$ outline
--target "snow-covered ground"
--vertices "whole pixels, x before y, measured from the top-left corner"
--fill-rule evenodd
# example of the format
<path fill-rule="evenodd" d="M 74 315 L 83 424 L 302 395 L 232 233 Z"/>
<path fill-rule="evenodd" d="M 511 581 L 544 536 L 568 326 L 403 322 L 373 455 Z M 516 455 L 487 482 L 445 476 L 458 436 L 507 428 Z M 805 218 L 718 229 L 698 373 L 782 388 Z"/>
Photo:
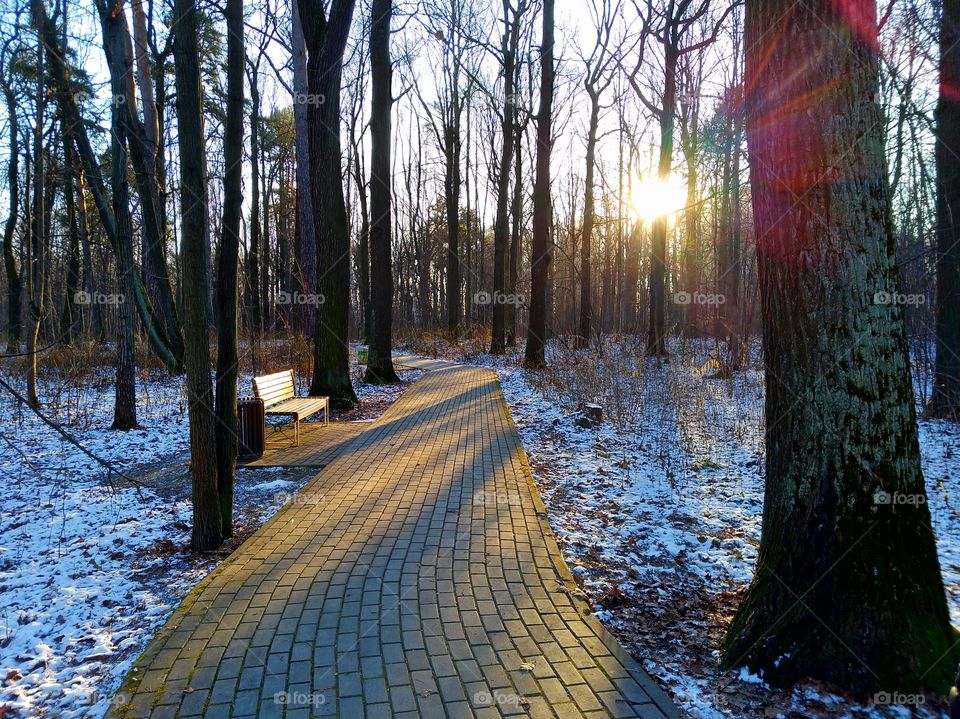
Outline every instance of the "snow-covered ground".
<path fill-rule="evenodd" d="M 143 374 L 138 384 L 138 419 L 142 427 L 128 432 L 110 431 L 114 396 L 109 372 L 82 384 L 53 378 L 40 384 L 43 412 L 62 424 L 82 445 L 132 477 L 142 477 L 146 486 L 138 488 L 114 476 L 112 489 L 103 469 L 0 390 L 0 474 L 5 480 L 0 505 L 0 717 L 101 717 L 129 666 L 186 593 L 227 555 L 230 549 L 278 510 L 313 473 L 308 470 L 259 469 L 238 471 L 235 502 L 238 538 L 221 552 L 201 557 L 188 554 L 191 517 L 189 474 L 183 462 L 189 449 L 186 410 L 181 381 L 161 374 Z M 348 419 L 369 419 L 398 397 L 407 384 L 376 388 L 360 385 L 361 409 Z M 407 383 L 421 373 L 405 371 L 401 376 Z M 249 388 L 249 378 L 241 379 L 241 395 Z M 0 369 L 8 380 L 12 372 Z"/>
<path fill-rule="evenodd" d="M 518 368 L 516 359 L 496 360 L 488 356 L 476 360 L 496 370 L 531 463 L 564 556 L 594 605 L 595 613 L 644 658 L 646 668 L 662 682 L 689 715 L 697 718 L 802 716 L 857 717 L 940 716 L 929 704 L 914 713 L 906 706 L 864 707 L 815 685 L 802 685 L 789 692 L 773 691 L 747 672 L 721 672 L 718 666 L 720 639 L 752 574 L 759 544 L 763 498 L 763 372 L 749 369 L 728 382 L 705 378 L 711 371 L 703 350 L 680 350 L 671 363 L 660 365 L 627 348 L 611 346 L 600 356 L 555 351 L 548 374 L 530 373 Z M 920 422 L 924 475 L 953 622 L 960 626 L 960 429 L 955 423 Z M 604 406 L 605 421 L 596 429 L 575 426 L 581 401 L 597 401 Z"/>

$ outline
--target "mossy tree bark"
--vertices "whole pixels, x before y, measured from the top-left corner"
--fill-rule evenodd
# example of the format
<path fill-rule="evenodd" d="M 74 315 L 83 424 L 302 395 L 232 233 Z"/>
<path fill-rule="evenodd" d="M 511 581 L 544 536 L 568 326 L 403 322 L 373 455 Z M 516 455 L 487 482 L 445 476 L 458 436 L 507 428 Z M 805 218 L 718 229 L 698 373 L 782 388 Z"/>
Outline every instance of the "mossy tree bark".
<path fill-rule="evenodd" d="M 762 536 L 755 578 L 725 640 L 724 661 L 727 666 L 746 665 L 776 685 L 787 685 L 804 676 L 825 680 L 862 695 L 877 691 L 944 690 L 951 678 L 958 651 L 948 613 L 922 477 L 902 306 L 877 300 L 899 290 L 884 153 L 884 118 L 876 99 L 878 83 L 876 8 L 870 0 L 840 6 L 828 1 L 748 0 L 746 7 L 747 132 L 766 362 L 766 486 Z M 797 73 L 797 58 L 817 58 Z"/>

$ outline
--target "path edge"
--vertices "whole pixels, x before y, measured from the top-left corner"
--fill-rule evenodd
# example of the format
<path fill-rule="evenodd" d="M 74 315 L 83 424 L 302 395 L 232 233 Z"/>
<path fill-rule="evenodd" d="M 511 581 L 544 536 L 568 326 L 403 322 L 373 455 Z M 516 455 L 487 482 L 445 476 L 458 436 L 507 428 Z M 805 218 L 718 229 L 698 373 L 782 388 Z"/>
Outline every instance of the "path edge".
<path fill-rule="evenodd" d="M 621 643 L 602 622 L 593 615 L 587 602 L 573 592 L 579 588 L 569 567 L 564 559 L 549 519 L 549 513 L 542 499 L 527 455 L 501 385 L 499 377 L 494 369 L 483 367 L 493 374 L 508 423 L 518 438 L 517 456 L 532 497 L 537 516 L 541 524 L 553 565 L 583 619 L 612 654 L 629 669 L 630 665 L 635 665 L 638 671 L 630 674 L 637 680 L 660 711 L 668 717 L 679 719 L 680 715 L 677 706 L 666 692 L 646 671 L 637 659 L 626 650 Z"/>

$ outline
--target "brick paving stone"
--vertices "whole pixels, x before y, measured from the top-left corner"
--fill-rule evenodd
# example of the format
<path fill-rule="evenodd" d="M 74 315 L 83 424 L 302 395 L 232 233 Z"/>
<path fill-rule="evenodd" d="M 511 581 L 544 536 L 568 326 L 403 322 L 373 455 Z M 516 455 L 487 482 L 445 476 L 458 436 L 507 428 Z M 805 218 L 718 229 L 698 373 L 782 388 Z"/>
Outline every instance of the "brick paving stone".
<path fill-rule="evenodd" d="M 298 450 L 277 450 L 268 459 L 274 465 L 314 462 L 325 465 L 308 485 L 191 593 L 139 658 L 120 689 L 130 702 L 113 708 L 107 717 L 293 717 L 297 716 L 396 717 L 578 716 L 679 717 L 672 702 L 569 590 L 575 587 L 548 524 L 519 439 L 493 372 L 438 361 L 403 358 L 402 363 L 428 370 L 380 419 L 361 428 L 311 430 Z M 309 705 L 282 705 L 283 695 Z"/>

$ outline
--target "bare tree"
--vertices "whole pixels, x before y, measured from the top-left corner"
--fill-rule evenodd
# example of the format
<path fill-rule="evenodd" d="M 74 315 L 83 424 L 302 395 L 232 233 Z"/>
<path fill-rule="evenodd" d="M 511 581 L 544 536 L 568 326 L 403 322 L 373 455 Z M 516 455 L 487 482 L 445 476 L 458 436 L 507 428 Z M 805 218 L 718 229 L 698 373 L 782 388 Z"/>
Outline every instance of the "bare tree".
<path fill-rule="evenodd" d="M 310 390 L 312 395 L 328 395 L 335 406 L 350 406 L 357 401 L 350 381 L 348 344 L 350 267 L 350 242 L 341 176 L 340 103 L 343 58 L 354 8 L 354 0 L 331 0 L 328 14 L 321 0 L 302 0 L 299 5 L 308 58 L 308 111 L 310 135 L 309 156 L 314 223 L 318 253 L 318 288 L 325 299 L 317 311 L 313 376 Z"/>
<path fill-rule="evenodd" d="M 596 30 L 596 40 L 590 54 L 583 59 L 585 70 L 583 84 L 590 101 L 585 164 L 584 210 L 580 251 L 580 286 L 581 290 L 578 344 L 585 347 L 590 341 L 593 320 L 591 256 L 595 218 L 594 202 L 596 157 L 602 94 L 608 89 L 614 78 L 614 74 L 611 70 L 617 58 L 617 54 L 611 50 L 611 37 L 615 21 L 622 12 L 621 0 L 591 0 L 590 10 Z"/>
<path fill-rule="evenodd" d="M 392 71 L 390 49 L 390 28 L 392 13 L 392 0 L 373 0 L 370 38 L 371 88 L 371 174 L 370 193 L 371 315 L 368 362 L 366 376 L 368 382 L 383 383 L 399 381 L 392 363 L 393 271 L 391 249 L 391 152 Z"/>
<path fill-rule="evenodd" d="M 446 277 L 447 333 L 454 342 L 459 335 L 462 311 L 460 225 L 460 201 L 462 181 L 462 117 L 473 82 L 472 74 L 465 68 L 470 42 L 465 28 L 473 22 L 473 8 L 468 0 L 451 0 L 447 2 L 428 0 L 424 9 L 426 28 L 442 46 L 437 105 L 440 117 L 439 126 L 433 121 L 435 114 L 426 104 L 418 90 L 416 95 L 424 105 L 439 146 L 444 156 L 444 194 L 447 237 Z"/>
<path fill-rule="evenodd" d="M 27 369 L 27 398 L 32 407 L 39 407 L 40 403 L 37 390 L 37 353 L 40 329 L 44 311 L 45 255 L 45 184 L 46 180 L 44 158 L 45 149 L 43 144 L 46 97 L 44 82 L 46 52 L 42 32 L 38 31 L 36 55 L 35 108 L 33 134 L 32 171 L 33 184 L 29 226 L 28 256 L 29 268 L 27 273 L 29 302 L 31 323 L 27 337 L 28 364 Z M 42 12 L 41 0 L 31 0 L 32 12 L 35 18 L 39 15 L 38 4 Z"/>
<path fill-rule="evenodd" d="M 698 51 L 714 42 L 722 24 L 735 5 L 729 5 L 713 25 L 712 31 L 702 40 L 688 43 L 690 33 L 709 13 L 711 0 L 701 0 L 695 5 L 693 0 L 666 0 L 664 5 L 655 5 L 653 0 L 646 0 L 646 7 L 641 7 L 638 0 L 633 1 L 644 27 L 644 32 L 661 45 L 663 53 L 663 72 L 661 101 L 659 107 L 649 100 L 638 79 L 638 73 L 643 64 L 643 52 L 640 53 L 640 61 L 628 76 L 628 80 L 645 107 L 659 121 L 660 131 L 658 174 L 661 181 L 668 181 L 672 170 L 675 120 L 677 105 L 677 73 L 679 60 L 682 55 Z M 668 219 L 665 214 L 657 216 L 652 223 L 649 280 L 649 317 L 647 351 L 652 356 L 666 356 L 666 260 Z"/>
<path fill-rule="evenodd" d="M 548 287 L 548 273 L 552 257 L 550 234 L 551 230 L 550 161 L 553 140 L 551 132 L 554 83 L 554 0 L 543 0 L 543 27 L 541 45 L 541 71 L 540 100 L 537 118 L 537 143 L 536 176 L 534 194 L 530 313 L 524 363 L 528 368 L 537 369 L 545 367 L 545 345 L 547 326 L 546 318 Z"/>
<path fill-rule="evenodd" d="M 501 147 L 497 165 L 496 217 L 494 227 L 494 250 L 491 354 L 503 354 L 506 344 L 506 311 L 505 299 L 507 280 L 507 256 L 510 239 L 510 179 L 513 168 L 513 154 L 520 149 L 515 147 L 516 118 L 518 101 L 516 67 L 521 31 L 521 22 L 529 4 L 523 0 L 518 0 L 515 8 L 509 0 L 502 0 L 502 23 L 504 27 L 500 50 L 501 70 L 504 86 L 504 101 L 501 118 Z"/>
<path fill-rule="evenodd" d="M 206 247 L 209 217 L 198 34 L 198 12 L 195 0 L 175 0 L 173 21 L 175 70 L 182 201 L 181 208 L 181 247 L 186 366 L 193 492 L 193 525 L 191 547 L 195 552 L 216 549 L 223 541 L 222 513 L 218 488 L 214 397 L 210 374 L 208 297 L 210 293 L 210 269 Z"/>
<path fill-rule="evenodd" d="M 297 217 L 295 247 L 295 267 L 294 274 L 301 292 L 312 295 L 316 293 L 317 274 L 315 269 L 317 261 L 316 237 L 314 232 L 311 187 L 310 180 L 309 145 L 308 108 L 306 103 L 294 102 L 296 157 L 296 203 Z M 292 0 L 292 43 L 293 89 L 295 97 L 304 97 L 308 94 L 306 48 L 300 19 L 299 0 Z M 315 322 L 313 304 L 303 303 L 298 321 L 298 329 L 306 334 Z"/>
<path fill-rule="evenodd" d="M 217 262 L 216 303 L 217 349 L 215 410 L 216 414 L 216 474 L 220 512 L 221 532 L 224 537 L 232 536 L 233 489 L 237 451 L 237 395 L 239 272 L 240 227 L 242 218 L 242 180 L 244 91 L 244 24 L 242 0 L 227 0 L 225 11 L 227 30 L 227 102 L 225 110 L 224 149 L 225 172 L 222 225 Z"/>
<path fill-rule="evenodd" d="M 107 193 L 99 162 L 87 132 L 87 124 L 81 115 L 77 102 L 78 92 L 65 59 L 66 49 L 57 31 L 55 23 L 47 14 L 43 3 L 30 1 L 32 20 L 41 32 L 46 55 L 48 79 L 54 87 L 59 111 L 63 119 L 63 126 L 69 134 L 83 169 L 84 177 L 95 203 L 102 227 L 120 264 L 123 249 L 118 221 L 114 213 L 112 200 Z M 153 350 L 170 372 L 178 375 L 183 369 L 183 364 L 153 309 L 140 276 L 132 272 L 132 298 Z M 131 296 L 126 296 L 126 302 L 131 303 Z"/>
<path fill-rule="evenodd" d="M 5 97 L 8 119 L 9 159 L 7 173 L 9 197 L 10 201 L 8 214 L 4 227 L 2 251 L 7 285 L 7 352 L 13 354 L 19 353 L 22 333 L 21 300 L 22 283 L 14 249 L 14 242 L 20 203 L 19 164 L 20 149 L 19 144 L 19 121 L 17 109 L 17 94 L 13 88 L 14 74 L 13 70 L 20 48 L 12 48 L 13 37 L 4 42 L 0 55 L 0 89 Z"/>

